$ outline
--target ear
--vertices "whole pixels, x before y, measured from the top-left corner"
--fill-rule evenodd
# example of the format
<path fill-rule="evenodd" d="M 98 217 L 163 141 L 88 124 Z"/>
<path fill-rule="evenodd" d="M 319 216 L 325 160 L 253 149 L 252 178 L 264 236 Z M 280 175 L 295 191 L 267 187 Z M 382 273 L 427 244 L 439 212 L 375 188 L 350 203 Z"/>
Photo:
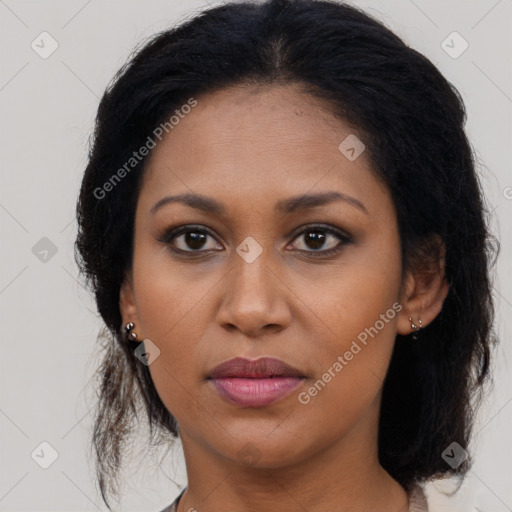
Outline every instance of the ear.
<path fill-rule="evenodd" d="M 420 327 L 425 327 L 433 321 L 440 312 L 449 290 L 449 286 L 445 277 L 445 256 L 446 252 L 445 244 L 437 233 L 425 241 L 416 256 L 416 261 L 406 275 L 400 302 L 403 307 L 398 316 L 397 327 L 398 334 L 403 335 L 410 334 L 413 330 L 409 316 L 417 326 L 420 319 L 422 323 Z"/>
<path fill-rule="evenodd" d="M 132 322 L 136 325 L 135 329 L 139 336 L 140 337 L 141 326 L 137 314 L 137 309 L 134 296 L 133 283 L 131 272 L 127 272 L 121 286 L 119 300 L 119 306 L 123 324 L 122 325 L 123 328 L 128 322 Z"/>

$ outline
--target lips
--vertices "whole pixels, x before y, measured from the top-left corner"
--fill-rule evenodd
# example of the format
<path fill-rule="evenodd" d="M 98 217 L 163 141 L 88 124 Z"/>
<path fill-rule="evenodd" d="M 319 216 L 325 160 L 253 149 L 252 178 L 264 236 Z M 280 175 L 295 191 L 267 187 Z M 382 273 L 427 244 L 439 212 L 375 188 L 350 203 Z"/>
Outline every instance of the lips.
<path fill-rule="evenodd" d="M 238 357 L 224 362 L 214 368 L 208 377 L 208 381 L 219 395 L 232 404 L 243 407 L 265 407 L 286 397 L 301 385 L 306 377 L 297 369 L 276 358 L 266 357 L 253 360 Z"/>
<path fill-rule="evenodd" d="M 239 378 L 253 378 L 276 377 L 305 377 L 299 370 L 289 365 L 278 359 L 270 357 L 263 357 L 252 361 L 241 357 L 238 357 L 224 362 L 215 367 L 208 377 L 213 379 L 230 377 Z"/>

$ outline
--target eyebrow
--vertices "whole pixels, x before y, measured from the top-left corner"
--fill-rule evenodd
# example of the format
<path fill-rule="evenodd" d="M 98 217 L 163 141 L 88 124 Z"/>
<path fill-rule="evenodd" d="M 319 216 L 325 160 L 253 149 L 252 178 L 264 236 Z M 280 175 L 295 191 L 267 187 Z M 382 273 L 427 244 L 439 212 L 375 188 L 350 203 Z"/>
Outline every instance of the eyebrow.
<path fill-rule="evenodd" d="M 336 191 L 330 191 L 318 193 L 301 195 L 278 201 L 275 207 L 276 211 L 283 214 L 290 214 L 302 210 L 322 206 L 335 201 L 344 201 L 358 208 L 368 215 L 368 211 L 362 202 L 355 198 L 347 194 Z M 181 203 L 206 213 L 218 215 L 226 215 L 227 210 L 223 204 L 212 198 L 203 195 L 190 193 L 185 193 L 165 197 L 159 200 L 150 210 L 151 215 L 164 206 L 173 203 Z"/>

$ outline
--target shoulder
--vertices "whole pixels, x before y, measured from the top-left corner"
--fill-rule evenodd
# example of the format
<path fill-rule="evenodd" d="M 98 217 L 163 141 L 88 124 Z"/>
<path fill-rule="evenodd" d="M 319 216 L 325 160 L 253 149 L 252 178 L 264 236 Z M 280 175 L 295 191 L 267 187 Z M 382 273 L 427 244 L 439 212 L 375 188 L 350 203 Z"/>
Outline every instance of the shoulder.
<path fill-rule="evenodd" d="M 409 512 L 428 512 L 428 504 L 423 487 L 420 483 L 414 484 L 409 493 Z"/>
<path fill-rule="evenodd" d="M 186 489 L 185 487 L 178 496 L 173 503 L 172 503 L 167 507 L 160 512 L 176 512 L 178 503 Z"/>
<path fill-rule="evenodd" d="M 420 484 L 415 484 L 411 489 L 409 496 L 409 512 L 428 512 L 428 505 L 425 494 L 423 488 Z M 186 488 L 182 490 L 182 491 L 172 504 L 171 504 L 160 512 L 176 512 L 178 503 L 184 492 Z"/>

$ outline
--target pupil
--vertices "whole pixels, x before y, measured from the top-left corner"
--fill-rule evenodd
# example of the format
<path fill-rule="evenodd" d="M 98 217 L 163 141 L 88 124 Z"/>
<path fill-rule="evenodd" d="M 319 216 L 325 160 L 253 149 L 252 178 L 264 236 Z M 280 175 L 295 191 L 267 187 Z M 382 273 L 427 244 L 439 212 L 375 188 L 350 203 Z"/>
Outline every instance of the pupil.
<path fill-rule="evenodd" d="M 193 232 L 189 232 L 187 233 L 186 234 L 186 241 L 187 245 L 193 249 L 200 249 L 204 244 L 205 238 L 205 234 L 201 233 Z"/>
<path fill-rule="evenodd" d="M 324 243 L 325 237 L 325 235 L 315 231 L 311 231 L 307 236 L 307 242 L 305 243 L 312 242 L 313 246 L 313 247 L 309 246 L 312 248 L 316 249 L 321 248 Z"/>

